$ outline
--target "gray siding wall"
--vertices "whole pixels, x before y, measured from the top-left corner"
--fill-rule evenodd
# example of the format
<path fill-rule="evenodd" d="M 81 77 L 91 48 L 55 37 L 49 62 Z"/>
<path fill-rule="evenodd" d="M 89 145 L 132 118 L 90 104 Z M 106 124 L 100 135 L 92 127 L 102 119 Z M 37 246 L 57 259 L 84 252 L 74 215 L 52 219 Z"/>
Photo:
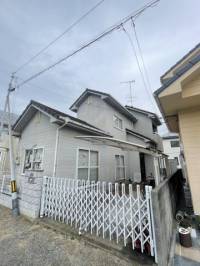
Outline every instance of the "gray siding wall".
<path fill-rule="evenodd" d="M 109 133 L 115 137 L 116 138 L 124 140 L 126 139 L 126 134 L 125 129 L 128 128 L 133 130 L 133 125 L 132 121 L 127 118 L 122 114 L 104 101 L 100 97 L 96 96 L 89 96 L 85 101 L 79 108 L 77 113 L 77 117 Z M 123 120 L 123 130 L 118 129 L 114 127 L 113 116 L 116 115 Z"/>
<path fill-rule="evenodd" d="M 88 149 L 94 150 L 99 152 L 99 180 L 102 181 L 110 181 L 110 182 L 115 180 L 115 155 L 118 154 L 124 155 L 126 168 L 129 168 L 128 152 L 119 150 L 121 149 L 106 146 L 104 145 L 95 145 L 87 141 L 74 138 L 77 136 L 84 135 L 84 134 L 68 128 L 60 130 L 60 135 L 58 149 L 58 157 L 57 172 L 57 176 L 72 178 L 77 178 L 77 154 L 79 148 Z"/>
<path fill-rule="evenodd" d="M 142 134 L 147 137 L 153 139 L 157 142 L 157 136 L 153 133 L 152 122 L 151 118 L 144 114 L 134 111 L 130 111 L 138 120 L 135 124 L 114 108 L 108 104 L 98 96 L 91 95 L 79 106 L 77 113 L 77 117 L 88 122 L 88 123 L 92 124 L 109 133 L 116 138 L 122 139 L 126 140 L 125 129 L 127 128 L 136 132 Z M 115 129 L 113 121 L 113 116 L 116 115 L 123 120 L 123 130 Z"/>
<path fill-rule="evenodd" d="M 133 129 L 135 132 L 140 133 L 152 139 L 154 138 L 153 130 L 152 125 L 152 120 L 150 118 L 143 114 L 136 112 L 130 112 L 139 120 L 134 124 Z"/>
<path fill-rule="evenodd" d="M 20 210 L 23 214 L 34 218 L 38 216 L 40 205 L 41 191 L 42 177 L 45 175 L 52 175 L 53 171 L 54 152 L 55 146 L 56 130 L 57 126 L 50 123 L 49 117 L 37 112 L 35 116 L 30 121 L 24 130 L 21 136 L 19 144 L 19 158 L 20 164 L 16 166 L 17 178 L 17 183 L 19 191 L 20 203 Z M 28 172 L 27 170 L 26 175 L 22 174 L 24 162 L 25 153 L 25 149 L 33 148 L 34 147 L 44 147 L 44 152 L 43 167 L 44 171 L 34 172 L 35 179 L 33 184 L 30 184 L 28 178 Z"/>

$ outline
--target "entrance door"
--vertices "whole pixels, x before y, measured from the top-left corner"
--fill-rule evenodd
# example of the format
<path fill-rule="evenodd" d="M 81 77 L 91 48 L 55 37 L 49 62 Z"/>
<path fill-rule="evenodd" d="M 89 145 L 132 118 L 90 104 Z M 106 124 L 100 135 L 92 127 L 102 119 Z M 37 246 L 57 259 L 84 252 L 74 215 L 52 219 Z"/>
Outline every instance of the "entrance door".
<path fill-rule="evenodd" d="M 146 175 L 145 160 L 145 154 L 143 153 L 139 153 L 140 158 L 140 162 L 141 176 L 141 181 L 146 181 Z"/>

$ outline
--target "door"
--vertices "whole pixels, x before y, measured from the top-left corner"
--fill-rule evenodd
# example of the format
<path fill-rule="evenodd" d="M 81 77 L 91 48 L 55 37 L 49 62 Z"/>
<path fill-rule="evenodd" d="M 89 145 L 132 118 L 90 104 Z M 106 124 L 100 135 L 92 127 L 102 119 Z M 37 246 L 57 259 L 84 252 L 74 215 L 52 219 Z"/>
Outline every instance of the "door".
<path fill-rule="evenodd" d="M 145 154 L 143 153 L 139 153 L 140 161 L 141 176 L 141 181 L 144 181 L 142 182 L 146 181 L 146 175 L 145 160 Z"/>

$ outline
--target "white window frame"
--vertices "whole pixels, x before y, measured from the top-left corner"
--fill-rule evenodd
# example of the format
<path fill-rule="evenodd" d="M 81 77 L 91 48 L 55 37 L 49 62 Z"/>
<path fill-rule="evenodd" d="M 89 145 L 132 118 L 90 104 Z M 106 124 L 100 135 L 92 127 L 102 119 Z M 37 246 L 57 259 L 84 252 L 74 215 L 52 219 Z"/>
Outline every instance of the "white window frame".
<path fill-rule="evenodd" d="M 124 170 L 124 178 L 126 181 L 126 170 L 125 155 L 123 154 L 115 154 L 114 158 L 115 162 L 115 180 L 119 180 L 121 179 L 117 178 L 117 168 L 123 168 Z M 123 155 L 124 159 L 124 166 L 117 166 L 116 161 L 116 156 L 122 157 Z"/>
<path fill-rule="evenodd" d="M 76 179 L 79 179 L 78 174 L 78 169 L 81 168 L 83 169 L 88 168 L 88 175 L 87 179 L 89 182 L 90 178 L 90 169 L 93 168 L 97 169 L 98 170 L 97 173 L 97 180 L 99 180 L 100 174 L 100 152 L 98 150 L 85 148 L 80 147 L 78 148 L 77 149 L 76 167 Z M 79 167 L 79 151 L 81 150 L 88 151 L 89 155 L 88 153 L 88 167 Z M 90 163 L 90 153 L 93 152 L 97 152 L 98 154 L 98 162 L 97 166 L 92 166 L 91 168 Z"/>
<path fill-rule="evenodd" d="M 24 149 L 24 158 L 22 168 L 22 175 L 25 175 L 25 171 L 30 171 L 39 172 L 44 171 L 44 167 L 43 169 L 44 163 L 44 147 L 38 146 L 40 147 L 28 148 Z M 28 150 L 32 150 L 34 155 L 34 150 L 39 150 L 37 149 L 42 149 L 41 164 L 41 169 L 33 169 L 33 163 L 35 162 L 31 162 L 31 168 L 29 169 L 25 169 L 26 152 Z"/>
<path fill-rule="evenodd" d="M 114 128 L 118 129 L 122 131 L 123 131 L 123 119 L 121 119 L 118 115 L 114 114 L 113 116 L 113 120 Z M 119 126 L 119 122 L 118 123 L 118 125 L 115 124 L 115 120 L 118 119 L 116 120 L 121 121 L 121 123 L 122 127 Z"/>
<path fill-rule="evenodd" d="M 173 150 L 175 148 L 180 148 L 180 142 L 179 140 L 170 140 L 170 146 Z M 172 146 L 172 143 L 175 143 L 176 141 L 179 145 L 177 146 Z"/>

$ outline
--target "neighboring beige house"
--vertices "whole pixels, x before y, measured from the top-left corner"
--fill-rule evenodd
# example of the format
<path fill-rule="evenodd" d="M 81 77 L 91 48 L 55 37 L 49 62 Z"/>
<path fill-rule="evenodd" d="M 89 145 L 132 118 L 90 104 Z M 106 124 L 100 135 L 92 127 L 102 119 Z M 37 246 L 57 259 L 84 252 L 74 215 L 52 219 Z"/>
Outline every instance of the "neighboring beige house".
<path fill-rule="evenodd" d="M 177 167 L 177 168 L 181 168 L 180 153 L 181 153 L 180 144 L 179 135 L 176 133 L 170 133 L 168 132 L 162 136 L 163 141 L 163 145 L 164 153 L 169 156 L 168 157 L 169 160 L 175 160 Z"/>
<path fill-rule="evenodd" d="M 199 44 L 187 54 L 171 68 L 161 77 L 162 87 L 157 90 L 154 94 L 161 112 L 162 112 L 163 116 L 170 131 L 179 133 L 184 150 L 186 164 L 187 168 L 188 178 L 192 195 L 193 205 L 195 214 L 200 214 L 200 44 Z"/>

